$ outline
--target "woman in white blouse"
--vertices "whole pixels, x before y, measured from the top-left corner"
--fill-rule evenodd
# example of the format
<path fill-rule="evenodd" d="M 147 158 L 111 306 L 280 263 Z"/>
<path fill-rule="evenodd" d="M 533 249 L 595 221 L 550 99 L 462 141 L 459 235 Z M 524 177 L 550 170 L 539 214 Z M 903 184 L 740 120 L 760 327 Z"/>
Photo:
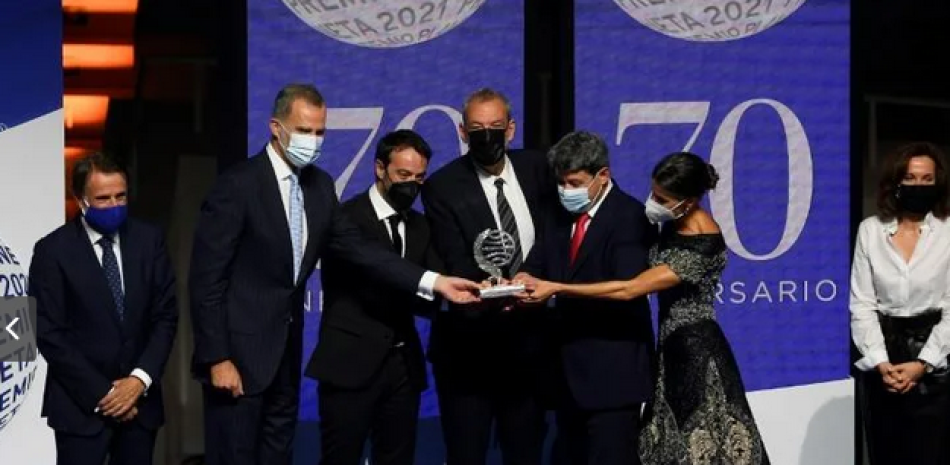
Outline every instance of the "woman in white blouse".
<path fill-rule="evenodd" d="M 872 465 L 923 465 L 950 464 L 950 375 L 946 364 L 950 347 L 950 223 L 947 219 L 948 177 L 945 155 L 930 143 L 916 143 L 902 147 L 890 156 L 884 166 L 878 193 L 878 214 L 863 221 L 859 229 L 852 268 L 850 303 L 852 337 L 862 357 L 855 365 L 866 373 L 864 412 Z"/>

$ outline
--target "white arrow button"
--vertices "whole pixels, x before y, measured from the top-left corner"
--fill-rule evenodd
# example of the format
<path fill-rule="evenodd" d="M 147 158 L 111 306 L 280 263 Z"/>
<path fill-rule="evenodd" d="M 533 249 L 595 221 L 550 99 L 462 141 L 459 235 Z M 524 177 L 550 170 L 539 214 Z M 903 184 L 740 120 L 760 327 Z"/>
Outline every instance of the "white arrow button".
<path fill-rule="evenodd" d="M 15 334 L 12 328 L 18 321 L 20 319 L 17 317 L 12 320 L 5 328 L 5 329 L 15 340 L 19 340 L 19 336 Z"/>

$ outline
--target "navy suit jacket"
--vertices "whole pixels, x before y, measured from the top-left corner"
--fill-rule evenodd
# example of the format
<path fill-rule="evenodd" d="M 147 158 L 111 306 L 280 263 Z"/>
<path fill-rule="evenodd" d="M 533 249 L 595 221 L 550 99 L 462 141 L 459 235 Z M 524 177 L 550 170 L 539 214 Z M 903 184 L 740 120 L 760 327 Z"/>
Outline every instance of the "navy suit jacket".
<path fill-rule="evenodd" d="M 48 368 L 42 413 L 51 428 L 66 433 L 84 435 L 97 434 L 109 419 L 95 412 L 98 402 L 109 393 L 113 381 L 129 376 L 136 367 L 143 370 L 152 378 L 152 385 L 138 403 L 137 421 L 146 428 L 155 430 L 164 423 L 161 380 L 176 332 L 178 314 L 173 275 L 162 233 L 154 227 L 130 218 L 119 231 L 125 299 L 124 317 L 120 319 L 102 267 L 80 217 L 54 231 L 36 243 L 30 268 L 29 295 L 36 298 L 38 348 L 48 364 Z"/>
<path fill-rule="evenodd" d="M 389 248 L 363 237 L 360 229 L 342 212 L 332 179 L 324 170 L 311 165 L 299 171 L 299 180 L 303 193 L 309 235 L 299 277 L 293 277 L 293 255 L 290 232 L 274 169 L 265 151 L 235 166 L 220 176 L 202 206 L 194 242 L 189 282 L 195 342 L 193 369 L 198 380 L 207 381 L 211 364 L 231 359 L 240 373 L 246 395 L 260 394 L 272 383 L 286 349 L 298 367 L 301 361 L 304 301 L 307 281 L 320 258 L 328 252 L 358 267 L 365 275 L 364 279 L 381 281 L 402 292 L 415 294 L 425 269 L 403 259 Z"/>
<path fill-rule="evenodd" d="M 502 365 L 517 361 L 516 371 L 523 371 L 522 366 L 535 364 L 539 353 L 543 350 L 543 322 L 539 312 L 503 312 L 497 303 L 485 302 L 478 305 L 449 305 L 450 311 L 437 313 L 431 329 L 429 359 L 445 372 L 449 365 L 467 378 L 483 379 L 498 377 Z M 474 258 L 473 247 L 476 238 L 483 230 L 498 228 L 471 157 L 467 155 L 453 160 L 438 170 L 427 179 L 422 190 L 422 199 L 431 230 L 434 247 L 447 273 L 479 282 L 488 278 L 489 274 L 479 268 Z M 537 235 L 546 214 L 556 200 L 556 185 L 544 153 L 530 150 L 510 150 L 508 157 L 526 200 Z"/>
<path fill-rule="evenodd" d="M 395 339 L 400 338 L 407 346 L 405 350 L 409 381 L 414 389 L 421 392 L 427 388 L 426 370 L 423 347 L 415 326 L 415 316 L 432 317 L 440 300 L 428 301 L 404 292 L 399 292 L 380 283 L 364 281 L 362 270 L 331 254 L 324 259 L 321 272 L 324 296 L 324 308 L 321 316 L 320 337 L 306 368 L 305 374 L 324 383 L 347 389 L 365 388 L 371 385 L 384 362 L 391 353 Z M 430 244 L 429 227 L 423 215 L 415 210 L 408 210 L 405 215 L 405 259 L 431 269 L 441 268 Z M 392 241 L 386 227 L 378 218 L 368 193 L 364 192 L 342 204 L 342 208 L 352 221 L 368 236 L 385 247 L 392 247 Z"/>
<path fill-rule="evenodd" d="M 649 304 L 646 296 L 625 302 L 557 297 L 554 304 L 557 380 L 578 407 L 589 410 L 628 407 L 646 401 L 652 395 L 654 342 Z M 631 279 L 648 268 L 648 249 L 656 239 L 656 230 L 645 217 L 643 204 L 624 192 L 614 183 L 591 220 L 575 261 L 570 264 L 570 246 L 574 216 L 562 209 L 556 214 L 550 215 L 522 270 L 543 279 L 571 283 L 583 283 Z"/>

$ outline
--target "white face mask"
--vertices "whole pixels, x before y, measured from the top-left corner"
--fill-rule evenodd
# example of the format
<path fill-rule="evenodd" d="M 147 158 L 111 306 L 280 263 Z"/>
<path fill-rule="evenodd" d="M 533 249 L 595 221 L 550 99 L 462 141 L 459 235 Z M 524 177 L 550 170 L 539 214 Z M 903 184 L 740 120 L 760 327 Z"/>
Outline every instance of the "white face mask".
<path fill-rule="evenodd" d="M 671 208 L 665 206 L 656 201 L 651 193 L 645 204 L 645 213 L 647 217 L 652 224 L 657 224 L 678 219 L 684 215 L 685 211 L 678 214 L 673 211 L 686 201 L 682 200 Z"/>
<path fill-rule="evenodd" d="M 289 161 L 297 168 L 301 168 L 316 161 L 320 157 L 323 140 L 322 136 L 294 133 L 287 130 L 282 124 L 278 122 L 283 130 L 289 134 L 289 142 L 286 146 L 282 146 Z"/>

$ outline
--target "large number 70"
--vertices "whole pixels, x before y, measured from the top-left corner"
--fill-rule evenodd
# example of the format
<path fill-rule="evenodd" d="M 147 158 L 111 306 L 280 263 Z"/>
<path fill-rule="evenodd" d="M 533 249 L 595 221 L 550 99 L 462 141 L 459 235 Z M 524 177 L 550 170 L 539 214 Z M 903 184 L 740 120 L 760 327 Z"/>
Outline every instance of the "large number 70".
<path fill-rule="evenodd" d="M 717 188 L 709 194 L 712 213 L 719 223 L 728 246 L 734 253 L 748 260 L 770 260 L 782 255 L 794 245 L 804 228 L 810 209 L 813 186 L 813 167 L 811 151 L 805 130 L 801 122 L 792 110 L 780 102 L 769 99 L 753 99 L 740 103 L 727 114 L 717 130 L 711 151 L 709 162 L 715 166 L 721 178 Z M 788 201 L 784 229 L 780 241 L 772 251 L 762 254 L 751 253 L 743 244 L 739 236 L 735 219 L 733 169 L 735 157 L 735 145 L 738 125 L 746 111 L 756 105 L 763 105 L 773 109 L 779 116 L 785 132 L 788 162 Z M 624 103 L 620 104 L 616 139 L 615 143 L 619 146 L 627 129 L 637 125 L 660 124 L 694 124 L 695 129 L 681 150 L 689 151 L 697 140 L 708 118 L 710 102 L 672 102 Z M 756 156 L 769 156 L 765 153 Z"/>
<path fill-rule="evenodd" d="M 341 195 L 352 177 L 355 170 L 369 149 L 381 126 L 384 113 L 384 107 L 367 107 L 363 108 L 328 108 L 327 125 L 327 130 L 369 130 L 368 135 L 357 153 L 336 180 L 336 188 L 337 196 Z M 453 123 L 453 132 L 462 123 L 462 116 L 459 111 L 449 106 L 433 104 L 419 107 L 408 113 L 397 125 L 396 129 L 413 129 L 419 118 L 424 114 L 430 111 L 443 112 Z M 459 153 L 465 153 L 467 149 L 466 144 L 459 139 Z"/>

